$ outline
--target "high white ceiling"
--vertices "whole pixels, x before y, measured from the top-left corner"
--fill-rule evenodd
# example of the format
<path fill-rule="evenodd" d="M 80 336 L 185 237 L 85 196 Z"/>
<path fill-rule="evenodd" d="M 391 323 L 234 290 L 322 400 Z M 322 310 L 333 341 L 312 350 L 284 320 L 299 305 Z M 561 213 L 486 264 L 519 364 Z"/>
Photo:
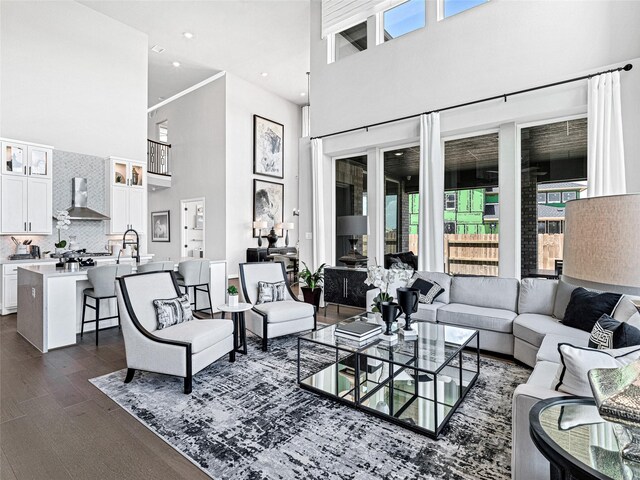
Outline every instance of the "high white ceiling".
<path fill-rule="evenodd" d="M 307 99 L 300 94 L 307 91 L 307 72 L 309 68 L 310 45 L 309 22 L 310 9 L 309 0 L 203 0 L 139 1 L 81 0 L 82 4 L 149 35 L 149 48 L 158 44 L 167 50 L 160 54 L 149 50 L 149 106 L 160 103 L 159 97 L 167 98 L 221 71 L 225 70 L 297 104 L 305 104 Z M 183 36 L 183 32 L 191 32 L 194 36 L 190 41 Z M 172 66 L 173 61 L 181 62 L 179 68 Z M 267 72 L 269 76 L 263 77 L 261 72 Z"/>

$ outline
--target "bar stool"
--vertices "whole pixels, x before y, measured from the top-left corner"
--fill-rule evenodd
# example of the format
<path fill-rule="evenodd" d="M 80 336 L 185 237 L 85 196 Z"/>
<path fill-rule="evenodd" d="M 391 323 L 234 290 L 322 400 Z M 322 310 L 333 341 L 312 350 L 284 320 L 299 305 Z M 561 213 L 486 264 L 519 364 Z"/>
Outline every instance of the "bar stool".
<path fill-rule="evenodd" d="M 190 260 L 183 261 L 178 264 L 178 272 L 177 276 L 178 285 L 185 289 L 185 293 L 189 296 L 189 288 L 193 288 L 193 302 L 191 302 L 194 312 L 201 312 L 209 310 L 213 314 L 211 298 L 209 286 L 210 276 L 210 260 L 204 259 Z M 209 301 L 209 307 L 197 309 L 197 292 L 206 293 Z"/>
<path fill-rule="evenodd" d="M 118 326 L 120 326 L 119 312 L 113 316 L 100 318 L 100 302 L 105 299 L 116 298 L 115 287 L 116 277 L 126 275 L 131 273 L 132 269 L 131 265 L 106 265 L 92 268 L 87 271 L 89 282 L 92 288 L 88 288 L 83 291 L 83 303 L 81 333 L 81 339 L 83 336 L 85 323 L 96 322 L 96 345 L 98 345 L 99 335 L 99 321 L 118 318 Z M 86 308 L 94 309 L 95 313 L 95 319 L 91 320 L 85 320 Z M 91 297 L 94 301 L 94 305 L 89 304 L 86 300 Z M 116 304 L 116 311 L 118 309 Z"/>
<path fill-rule="evenodd" d="M 137 266 L 137 273 L 142 273 L 154 271 L 173 271 L 175 267 L 175 263 L 171 261 L 159 261 L 155 262 L 151 262 Z"/>

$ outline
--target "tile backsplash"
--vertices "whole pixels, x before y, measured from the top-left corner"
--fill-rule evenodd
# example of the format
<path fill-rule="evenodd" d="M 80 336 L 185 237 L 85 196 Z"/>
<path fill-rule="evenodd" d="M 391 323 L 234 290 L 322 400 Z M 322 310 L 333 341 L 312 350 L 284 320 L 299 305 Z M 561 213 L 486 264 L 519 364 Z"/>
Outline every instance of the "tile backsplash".
<path fill-rule="evenodd" d="M 72 198 L 72 177 L 87 177 L 88 199 L 88 207 L 104 214 L 108 215 L 106 175 L 105 168 L 106 159 L 88 155 L 54 150 L 52 166 L 53 184 L 53 212 L 60 210 L 65 210 L 71 206 Z M 69 235 L 76 235 L 80 248 L 85 248 L 91 252 L 98 252 L 105 251 L 105 246 L 109 237 L 106 234 L 106 225 L 104 221 L 92 221 L 72 220 L 68 230 L 61 231 L 61 238 L 69 241 Z M 33 245 L 39 245 L 42 251 L 53 251 L 58 240 L 58 233 L 54 226 L 56 222 L 52 217 L 52 235 L 41 236 L 31 235 L 15 236 L 19 240 L 33 239 Z M 5 258 L 15 252 L 15 245 L 8 236 L 2 235 L 0 239 L 0 257 Z"/>

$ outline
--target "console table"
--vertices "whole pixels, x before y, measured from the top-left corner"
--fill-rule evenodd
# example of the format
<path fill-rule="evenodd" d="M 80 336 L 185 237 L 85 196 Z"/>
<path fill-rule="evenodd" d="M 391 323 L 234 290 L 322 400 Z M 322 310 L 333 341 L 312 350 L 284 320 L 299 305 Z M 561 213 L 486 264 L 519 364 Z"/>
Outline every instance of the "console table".
<path fill-rule="evenodd" d="M 331 304 L 348 306 L 366 309 L 366 292 L 374 287 L 363 284 L 367 277 L 367 268 L 333 267 L 325 267 L 324 274 L 324 295 L 325 305 Z"/>
<path fill-rule="evenodd" d="M 255 247 L 251 248 L 247 248 L 246 255 L 246 262 L 260 262 L 271 261 L 268 257 L 269 255 L 278 254 L 296 253 L 296 247 L 277 247 L 273 248 L 259 247 Z"/>

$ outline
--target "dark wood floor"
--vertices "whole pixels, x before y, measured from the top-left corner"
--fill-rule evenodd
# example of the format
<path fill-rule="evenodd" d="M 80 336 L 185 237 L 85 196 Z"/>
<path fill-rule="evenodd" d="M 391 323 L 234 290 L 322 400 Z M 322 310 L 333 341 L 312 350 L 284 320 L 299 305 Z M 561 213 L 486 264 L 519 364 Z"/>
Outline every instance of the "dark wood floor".
<path fill-rule="evenodd" d="M 25 479 L 183 479 L 208 478 L 198 468 L 132 417 L 91 384 L 87 380 L 126 367 L 123 339 L 118 329 L 106 330 L 100 334 L 100 345 L 96 348 L 93 334 L 87 334 L 77 345 L 41 354 L 16 332 L 16 315 L 0 316 L 0 480 Z M 333 305 L 324 318 L 322 309 L 318 320 L 331 323 L 359 312 L 342 306 L 339 313 Z"/>

